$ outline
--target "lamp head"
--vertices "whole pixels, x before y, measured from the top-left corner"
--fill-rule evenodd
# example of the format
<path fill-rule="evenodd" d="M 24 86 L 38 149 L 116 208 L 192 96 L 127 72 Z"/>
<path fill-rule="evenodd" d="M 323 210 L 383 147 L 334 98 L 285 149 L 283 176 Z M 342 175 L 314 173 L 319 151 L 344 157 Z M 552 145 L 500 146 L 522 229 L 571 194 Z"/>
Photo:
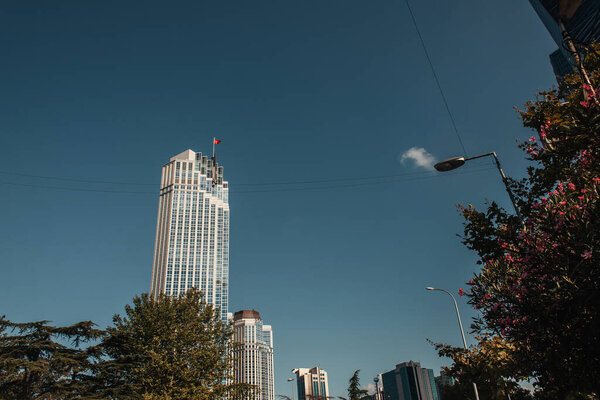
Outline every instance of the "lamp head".
<path fill-rule="evenodd" d="M 465 157 L 453 157 L 444 160 L 435 164 L 434 167 L 437 171 L 443 172 L 452 170 L 458 168 L 463 165 L 464 165 L 465 161 Z"/>
<path fill-rule="evenodd" d="M 291 382 L 295 379 L 291 378 L 288 378 L 287 381 L 289 382 Z"/>
<path fill-rule="evenodd" d="M 431 287 L 426 287 L 426 290 L 435 290 L 435 288 Z"/>

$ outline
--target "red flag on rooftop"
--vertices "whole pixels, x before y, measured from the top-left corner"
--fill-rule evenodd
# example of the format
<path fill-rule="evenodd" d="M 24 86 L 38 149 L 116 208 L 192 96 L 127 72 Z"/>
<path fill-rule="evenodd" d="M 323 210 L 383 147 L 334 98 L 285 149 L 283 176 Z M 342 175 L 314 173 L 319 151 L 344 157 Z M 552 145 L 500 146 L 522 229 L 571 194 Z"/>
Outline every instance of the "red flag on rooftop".
<path fill-rule="evenodd" d="M 223 140 L 218 139 L 214 139 L 214 144 L 218 144 Z"/>

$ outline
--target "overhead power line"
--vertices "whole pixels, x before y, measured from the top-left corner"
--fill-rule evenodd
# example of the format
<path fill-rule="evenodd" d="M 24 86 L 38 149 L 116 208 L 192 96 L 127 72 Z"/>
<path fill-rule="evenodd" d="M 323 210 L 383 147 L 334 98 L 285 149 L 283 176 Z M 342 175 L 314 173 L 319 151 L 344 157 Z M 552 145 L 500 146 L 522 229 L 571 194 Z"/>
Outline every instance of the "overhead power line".
<path fill-rule="evenodd" d="M 434 67 L 428 51 L 422 36 L 415 17 L 408 0 L 404 0 L 408 9 L 414 26 L 425 54 L 433 76 L 438 88 L 444 104 L 446 110 L 448 114 L 454 131 L 457 137 L 462 149 L 465 156 L 467 156 L 467 152 L 463 143 L 462 139 L 460 135 L 454 118 L 451 112 L 445 95 Z"/>
<path fill-rule="evenodd" d="M 259 183 L 256 186 L 265 185 L 279 185 L 279 187 L 263 188 L 247 190 L 232 190 L 229 194 L 264 193 L 284 192 L 293 191 L 305 191 L 326 190 L 355 187 L 371 186 L 414 181 L 438 177 L 441 175 L 435 172 L 424 171 L 420 172 L 359 178 L 360 177 L 348 178 L 335 178 L 323 180 L 287 182 Z M 0 181 L 0 184 L 5 185 L 67 191 L 84 192 L 135 194 L 158 194 L 158 191 L 136 191 L 71 187 L 15 182 Z M 477 173 L 494 169 L 492 165 L 481 168 L 474 167 L 468 170 L 452 172 L 451 175 L 461 175 Z M 81 182 L 89 183 L 89 180 L 77 180 Z M 355 181 L 352 183 L 341 183 L 350 180 Z M 302 185 L 299 187 L 289 187 L 289 185 Z M 101 181 L 93 181 L 93 183 L 98 183 Z M 329 184 L 339 182 L 341 184 Z M 103 181 L 102 182 L 107 183 L 110 181 Z"/>
<path fill-rule="evenodd" d="M 62 177 L 42 175 L 29 174 L 6 171 L 0 171 L 0 174 L 5 175 L 17 176 L 44 179 L 75 182 L 100 184 L 123 185 L 148 186 L 159 186 L 155 183 L 151 183 L 127 182 L 111 181 L 103 180 L 81 179 L 76 178 Z"/>

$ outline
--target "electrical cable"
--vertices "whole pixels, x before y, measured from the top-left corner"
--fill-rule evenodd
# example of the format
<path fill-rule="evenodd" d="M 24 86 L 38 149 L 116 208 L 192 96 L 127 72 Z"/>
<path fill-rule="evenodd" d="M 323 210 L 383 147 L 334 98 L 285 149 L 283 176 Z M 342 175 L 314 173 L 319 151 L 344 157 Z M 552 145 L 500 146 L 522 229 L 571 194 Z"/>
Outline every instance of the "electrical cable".
<path fill-rule="evenodd" d="M 407 173 L 364 177 L 348 177 L 313 180 L 282 181 L 274 182 L 262 182 L 236 183 L 236 186 L 267 186 L 290 185 L 296 185 L 322 183 L 328 183 L 344 181 L 369 180 L 399 177 L 429 174 L 427 170 Z M 151 186 L 158 186 L 158 183 L 146 183 L 126 182 L 103 180 L 97 180 L 74 178 L 53 176 L 29 174 L 4 171 L 0 171 L 0 174 L 15 176 L 28 177 L 34 178 L 86 183 L 117 185 Z"/>
<path fill-rule="evenodd" d="M 361 180 L 370 179 L 380 179 L 379 181 L 373 182 L 360 182 L 347 184 L 320 186 L 314 183 L 329 183 L 337 180 L 308 181 L 304 182 L 294 182 L 297 184 L 308 184 L 313 186 L 271 188 L 252 190 L 242 190 L 238 191 L 234 190 L 228 193 L 233 194 L 260 193 L 270 193 L 294 191 L 303 191 L 326 190 L 342 188 L 357 187 L 406 182 L 437 177 L 442 176 L 435 172 L 429 172 L 425 171 L 418 175 L 417 173 L 366 178 L 356 178 Z M 0 181 L 0 184 L 5 185 L 69 191 L 84 192 L 110 193 L 131 194 L 157 194 L 157 192 L 152 191 L 133 191 L 102 189 L 93 189 L 34 184 Z M 482 168 L 472 168 L 468 170 L 460 172 L 451 172 L 450 175 L 462 175 L 486 171 L 494 169 L 494 167 L 486 167 Z M 351 178 L 343 178 L 336 181 L 346 180 Z"/>
<path fill-rule="evenodd" d="M 432 61 L 428 52 L 423 38 L 420 31 L 415 17 L 411 8 L 408 0 L 404 0 L 408 9 L 416 31 L 425 54 L 429 65 L 438 88 L 440 93 L 445 107 L 456 135 L 458 139 L 464 154 L 466 158 L 468 155 L 460 135 L 458 131 L 456 123 L 454 118 L 451 112 L 445 95 L 442 88 L 436 72 L 433 65 Z"/>
<path fill-rule="evenodd" d="M 19 173 L 6 171 L 0 171 L 0 174 L 7 175 L 27 177 L 56 180 L 77 182 L 88 183 L 108 184 L 121 185 L 157 186 L 156 182 L 152 184 L 148 183 L 121 182 L 115 181 L 93 180 L 62 177 L 50 176 L 39 175 Z"/>

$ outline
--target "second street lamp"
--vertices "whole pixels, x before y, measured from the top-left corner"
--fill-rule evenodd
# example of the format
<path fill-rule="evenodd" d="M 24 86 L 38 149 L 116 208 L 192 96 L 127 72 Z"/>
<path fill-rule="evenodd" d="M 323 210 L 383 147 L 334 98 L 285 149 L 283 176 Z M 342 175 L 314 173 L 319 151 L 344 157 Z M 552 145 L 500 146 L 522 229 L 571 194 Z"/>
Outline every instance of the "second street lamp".
<path fill-rule="evenodd" d="M 290 383 L 291 383 L 292 399 L 293 400 L 294 400 L 294 386 L 293 381 L 294 383 L 294 378 L 289 378 L 286 380 Z"/>
<path fill-rule="evenodd" d="M 457 303 L 455 298 L 449 291 L 442 289 L 430 287 L 426 287 L 426 290 L 437 291 L 441 291 L 449 295 L 452 299 L 454 303 L 460 330 L 463 343 L 464 349 L 468 351 L 468 347 L 466 341 L 463 328 Z M 472 383 L 475 397 L 476 400 L 479 400 L 478 390 L 475 382 Z"/>
<path fill-rule="evenodd" d="M 488 156 L 492 156 L 494 160 L 500 174 L 506 190 L 509 196 L 515 211 L 516 215 L 522 223 L 522 218 L 518 208 L 513 194 L 511 190 L 506 177 L 503 171 L 496 153 L 494 152 L 491 152 L 483 154 L 477 156 L 465 158 L 466 157 L 455 157 L 449 158 L 438 163 L 433 166 L 437 171 L 444 172 L 452 170 L 460 167 L 465 164 L 466 161 L 468 161 Z"/>

